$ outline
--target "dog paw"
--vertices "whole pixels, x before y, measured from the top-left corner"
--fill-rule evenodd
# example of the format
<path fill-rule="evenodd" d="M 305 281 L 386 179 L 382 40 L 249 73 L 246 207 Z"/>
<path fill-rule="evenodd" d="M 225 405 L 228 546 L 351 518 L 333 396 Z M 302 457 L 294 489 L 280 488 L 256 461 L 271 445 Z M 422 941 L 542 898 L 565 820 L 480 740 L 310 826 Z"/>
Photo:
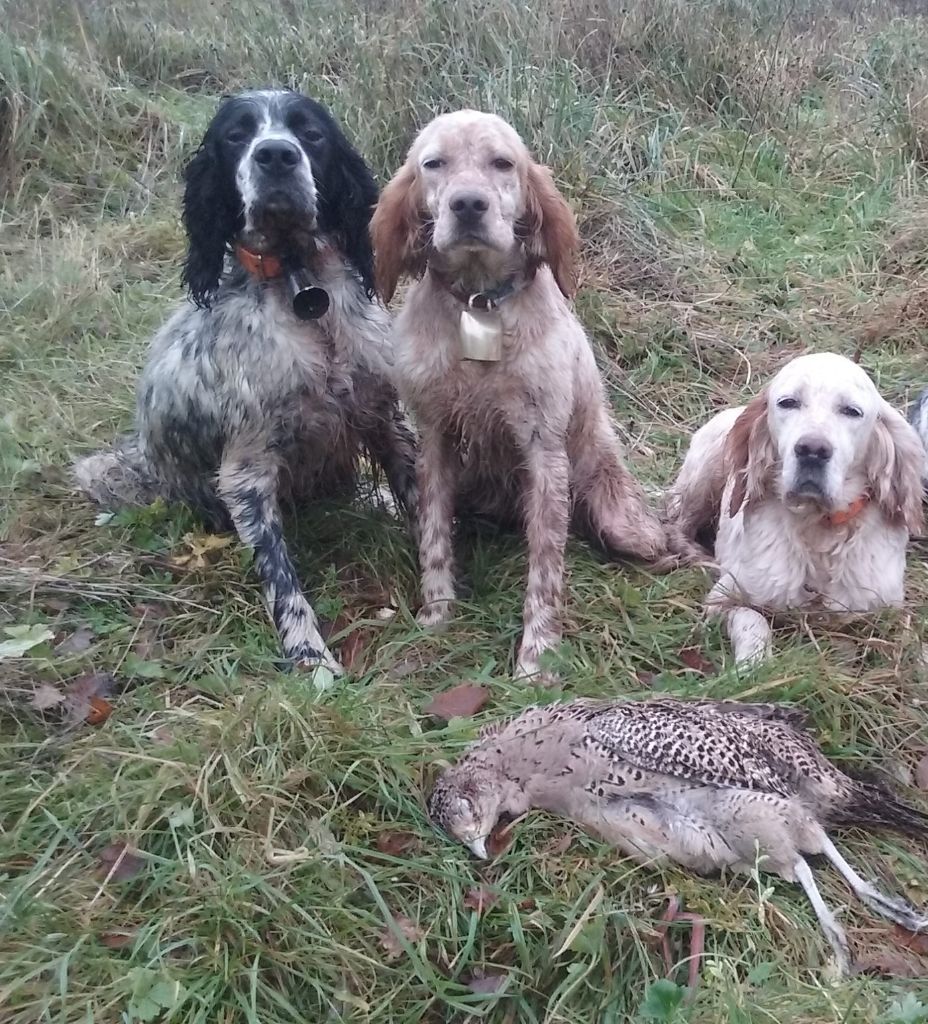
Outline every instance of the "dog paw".
<path fill-rule="evenodd" d="M 445 627 L 451 619 L 453 610 L 453 602 L 449 600 L 438 600 L 425 605 L 420 609 L 416 616 L 417 624 L 422 628 L 437 631 Z"/>
<path fill-rule="evenodd" d="M 553 687 L 558 686 L 563 682 L 557 673 L 541 667 L 537 657 L 533 656 L 520 654 L 518 659 L 513 677 L 515 682 L 544 687 Z"/>
<path fill-rule="evenodd" d="M 340 664 L 327 648 L 323 646 L 321 650 L 306 646 L 302 649 L 290 655 L 290 659 L 299 670 L 307 672 L 314 672 L 318 669 L 322 669 L 335 679 L 344 675 L 344 670 Z"/>

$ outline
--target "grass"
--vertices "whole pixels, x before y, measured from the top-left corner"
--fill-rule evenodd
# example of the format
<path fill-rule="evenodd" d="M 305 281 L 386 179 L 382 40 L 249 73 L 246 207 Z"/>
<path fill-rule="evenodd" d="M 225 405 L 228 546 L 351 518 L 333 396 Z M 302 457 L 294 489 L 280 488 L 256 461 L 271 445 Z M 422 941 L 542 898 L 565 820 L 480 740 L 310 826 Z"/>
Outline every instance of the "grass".
<path fill-rule="evenodd" d="M 898 938 L 851 903 L 844 914 L 854 945 L 889 973 L 830 985 L 813 914 L 795 887 L 761 878 L 701 882 L 679 871 L 637 867 L 585 835 L 538 815 L 521 824 L 513 847 L 493 865 L 479 866 L 437 834 L 424 816 L 422 795 L 439 764 L 466 745 L 479 721 L 517 710 L 538 696 L 510 682 L 525 556 L 518 537 L 470 534 L 460 560 L 466 598 L 450 632 L 433 639 L 415 630 L 416 560 L 400 527 L 378 511 L 330 506 L 290 526 L 301 574 L 355 670 L 337 691 L 320 699 L 301 676 L 283 673 L 246 554 L 234 543 L 209 552 L 202 567 L 177 562 L 203 548 L 198 525 L 184 510 L 156 507 L 103 522 L 68 489 L 66 464 L 130 424 L 133 387 L 148 335 L 179 294 L 178 174 L 223 91 L 272 81 L 300 86 L 333 107 L 383 180 L 397 166 L 416 128 L 438 111 L 468 105 L 498 110 L 552 166 L 582 221 L 585 281 L 576 305 L 593 338 L 634 469 L 653 487 L 670 480 L 689 432 L 714 410 L 752 393 L 787 357 L 810 348 L 855 353 L 900 406 L 928 380 L 928 182 L 928 25 L 918 0 L 647 0 L 623 7 L 595 0 L 291 3 L 208 6 L 177 0 L 121 5 L 10 0 L 0 65 L 0 629 L 45 628 L 53 637 L 0 664 L 0 1015 L 11 1024 L 96 1021 L 279 1024 L 298 1021 L 711 1022 L 928 1021 L 928 982 L 900 976 Z M 666 693 L 794 700 L 807 707 L 829 753 L 910 783 L 928 739 L 922 643 L 928 583 L 923 546 L 912 545 L 907 609 L 852 625 L 787 622 L 771 663 L 746 676 L 734 673 L 722 638 L 699 615 L 707 581 L 696 571 L 655 578 L 639 567 L 603 565 L 580 543 L 570 545 L 566 643 L 558 656 L 572 694 Z M 709 920 L 706 967 L 693 1003 L 680 1002 L 686 963 L 665 983 L 653 928 L 672 892 Z M 891 837 L 847 834 L 841 843 L 866 872 L 925 904 L 925 847 Z M 65 689 L 88 672 L 114 674 L 113 712 L 103 724 L 68 726 L 30 703 L 42 683 Z M 442 725 L 422 712 L 431 695 L 461 680 L 481 680 L 493 694 L 479 718 Z M 819 879 L 830 903 L 847 899 L 839 879 L 824 870 Z M 498 897 L 479 912 L 471 890 L 482 884 Z M 712 666 L 704 675 L 688 667 L 691 647 Z M 672 930 L 676 955 L 686 958 L 685 925 Z M 499 974 L 506 979 L 490 994 L 474 981 Z"/>

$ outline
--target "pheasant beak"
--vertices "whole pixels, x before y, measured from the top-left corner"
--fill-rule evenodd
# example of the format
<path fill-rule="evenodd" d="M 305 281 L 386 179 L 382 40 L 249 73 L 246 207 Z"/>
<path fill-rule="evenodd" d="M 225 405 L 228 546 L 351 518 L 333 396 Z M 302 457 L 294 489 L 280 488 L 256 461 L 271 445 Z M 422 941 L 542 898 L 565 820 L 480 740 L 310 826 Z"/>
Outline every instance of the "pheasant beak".
<path fill-rule="evenodd" d="M 489 856 L 486 847 L 486 836 L 480 837 L 466 844 L 473 853 L 474 855 L 483 860 L 487 860 Z"/>

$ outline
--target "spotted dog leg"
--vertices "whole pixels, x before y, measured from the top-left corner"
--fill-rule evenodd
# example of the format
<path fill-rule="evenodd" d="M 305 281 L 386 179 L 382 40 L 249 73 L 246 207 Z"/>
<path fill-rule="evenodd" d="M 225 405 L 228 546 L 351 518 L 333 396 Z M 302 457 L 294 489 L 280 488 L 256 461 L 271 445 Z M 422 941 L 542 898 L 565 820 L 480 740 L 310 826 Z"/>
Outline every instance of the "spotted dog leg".
<path fill-rule="evenodd" d="M 539 674 L 539 657 L 544 650 L 552 648 L 559 642 L 561 634 L 561 603 L 564 574 L 564 557 L 569 521 L 569 460 L 564 447 L 532 443 L 526 452 L 527 479 L 524 506 L 528 551 L 528 579 L 523 614 L 523 634 L 517 661 L 516 677 L 536 676 L 536 682 L 551 683 L 557 681 L 549 674 Z"/>
<path fill-rule="evenodd" d="M 422 606 L 417 616 L 418 623 L 425 628 L 439 627 L 451 617 L 454 597 L 452 533 L 457 474 L 457 453 L 452 440 L 439 430 L 428 429 L 423 433 L 417 468 L 419 491 L 419 550 L 420 558 Z"/>
<path fill-rule="evenodd" d="M 262 458 L 233 458 L 224 460 L 219 472 L 218 487 L 242 542 L 254 549 L 256 568 L 262 584 L 268 612 L 278 633 L 285 657 L 301 666 L 324 665 L 338 676 L 343 671 L 328 649 L 320 633 L 316 615 L 303 594 L 283 537 L 281 514 L 277 494 L 278 465 L 266 456 Z"/>
<path fill-rule="evenodd" d="M 419 494 L 416 476 L 416 441 L 412 430 L 400 411 L 394 408 L 387 419 L 378 423 L 365 432 L 364 441 L 371 455 L 383 469 L 391 492 L 399 508 L 406 513 L 412 538 L 418 543 L 417 515 Z"/>

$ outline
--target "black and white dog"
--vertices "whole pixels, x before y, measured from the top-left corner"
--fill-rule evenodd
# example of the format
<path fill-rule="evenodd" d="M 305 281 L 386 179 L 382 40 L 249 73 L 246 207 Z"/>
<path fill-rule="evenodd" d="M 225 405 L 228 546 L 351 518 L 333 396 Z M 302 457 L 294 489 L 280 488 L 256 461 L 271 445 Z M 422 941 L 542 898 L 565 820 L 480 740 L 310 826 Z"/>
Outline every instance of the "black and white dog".
<path fill-rule="evenodd" d="M 151 503 L 157 496 L 191 505 L 215 530 L 233 528 L 254 551 L 267 605 L 287 659 L 341 671 L 320 635 L 316 617 L 302 591 L 282 534 L 281 499 L 300 501 L 312 495 L 352 492 L 363 454 L 383 473 L 398 505 L 411 516 L 415 510 L 414 438 L 398 406 L 389 375 L 388 314 L 375 298 L 368 224 L 378 191 L 368 168 L 326 110 L 311 99 L 290 91 L 251 91 L 223 100 L 185 174 L 184 221 L 190 244 L 182 277 L 191 295 L 155 336 L 138 386 L 136 431 L 109 449 L 78 460 L 74 467 L 78 486 L 107 508 Z"/>

